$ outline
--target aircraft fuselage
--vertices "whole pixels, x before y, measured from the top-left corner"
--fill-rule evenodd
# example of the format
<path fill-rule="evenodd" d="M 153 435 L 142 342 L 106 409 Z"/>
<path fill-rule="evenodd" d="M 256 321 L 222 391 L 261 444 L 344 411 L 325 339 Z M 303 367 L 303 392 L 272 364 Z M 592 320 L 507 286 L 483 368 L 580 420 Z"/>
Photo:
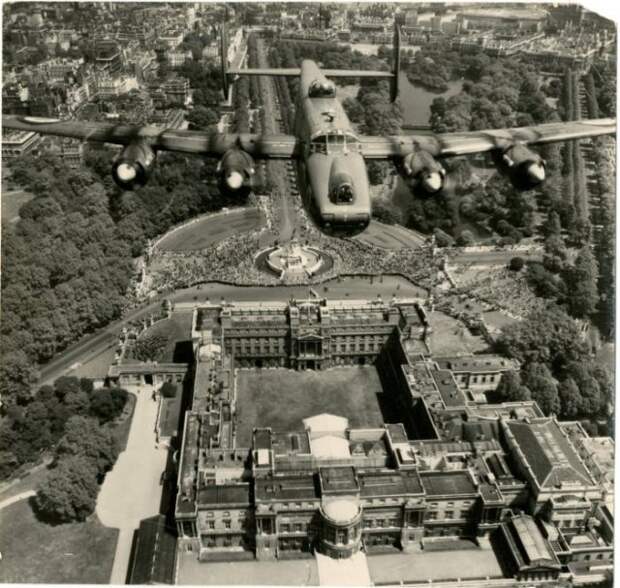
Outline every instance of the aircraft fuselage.
<path fill-rule="evenodd" d="M 305 206 L 315 223 L 323 232 L 335 236 L 353 236 L 365 230 L 371 219 L 371 203 L 368 176 L 359 141 L 340 102 L 336 97 L 336 85 L 325 77 L 316 63 L 310 60 L 304 60 L 301 65 L 300 92 L 295 121 L 295 133 L 302 140 L 303 152 L 299 160 L 299 183 Z"/>

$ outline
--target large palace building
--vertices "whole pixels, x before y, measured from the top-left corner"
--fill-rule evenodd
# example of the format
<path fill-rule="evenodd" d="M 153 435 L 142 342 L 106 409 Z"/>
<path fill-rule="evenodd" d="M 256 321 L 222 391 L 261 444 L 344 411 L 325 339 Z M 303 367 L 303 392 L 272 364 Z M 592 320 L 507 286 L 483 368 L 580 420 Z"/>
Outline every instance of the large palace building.
<path fill-rule="evenodd" d="M 385 549 L 416 550 L 439 537 L 467 537 L 499 548 L 511 577 L 529 581 L 589 577 L 597 570 L 611 570 L 613 525 L 602 482 L 592 473 L 576 447 L 588 447 L 583 429 L 542 414 L 535 401 L 491 404 L 485 398 L 496 389 L 503 373 L 520 368 L 516 362 L 494 355 L 436 356 L 428 346 L 427 336 L 431 328 L 421 301 L 329 301 L 319 298 L 285 303 L 204 304 L 194 311 L 192 335 L 196 358 L 192 407 L 186 413 L 179 467 L 176 515 L 180 549 L 194 552 L 200 561 L 305 557 L 314 552 L 338 559 Z M 307 398 L 292 385 L 278 390 L 261 389 L 251 398 L 246 389 L 259 376 L 330 378 L 363 370 L 376 377 L 382 389 L 361 401 L 357 390 L 343 386 L 328 393 L 343 398 L 337 415 L 329 407 L 286 424 L 282 417 Z M 360 421 L 357 404 L 379 397 L 379 421 Z M 265 405 L 277 392 L 282 394 L 270 413 Z"/>

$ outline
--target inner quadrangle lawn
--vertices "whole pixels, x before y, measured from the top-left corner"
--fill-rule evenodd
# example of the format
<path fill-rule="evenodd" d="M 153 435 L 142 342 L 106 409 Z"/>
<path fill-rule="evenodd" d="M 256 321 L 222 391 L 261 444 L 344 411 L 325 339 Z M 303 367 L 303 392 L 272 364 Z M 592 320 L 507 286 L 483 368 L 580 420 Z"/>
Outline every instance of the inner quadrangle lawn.
<path fill-rule="evenodd" d="M 237 400 L 236 404 L 237 446 L 250 447 L 253 427 L 270 427 L 277 432 L 303 430 L 302 419 L 318 414 L 327 413 L 348 418 L 350 427 L 382 427 L 384 420 L 382 410 L 385 403 L 381 384 L 375 367 L 332 368 L 324 371 L 298 371 L 282 369 L 246 369 L 237 371 Z"/>
<path fill-rule="evenodd" d="M 93 516 L 86 522 L 52 526 L 38 521 L 31 508 L 28 500 L 23 500 L 0 511 L 0 550 L 2 557 L 0 564 L 0 583 L 51 583 L 56 584 L 73 583 L 86 584 L 90 583 L 103 584 L 109 582 L 119 530 L 105 527 Z"/>

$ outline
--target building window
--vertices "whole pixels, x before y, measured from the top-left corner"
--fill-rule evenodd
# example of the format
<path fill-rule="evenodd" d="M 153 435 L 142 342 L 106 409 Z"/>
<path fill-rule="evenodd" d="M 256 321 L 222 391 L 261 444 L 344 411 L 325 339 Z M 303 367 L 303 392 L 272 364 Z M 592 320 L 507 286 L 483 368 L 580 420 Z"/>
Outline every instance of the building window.
<path fill-rule="evenodd" d="M 214 529 L 215 527 L 215 522 L 213 521 L 208 521 L 208 528 L 210 529 Z"/>
<path fill-rule="evenodd" d="M 230 529 L 231 527 L 231 521 L 229 520 L 224 520 L 224 525 L 226 529 Z"/>
<path fill-rule="evenodd" d="M 285 533 L 288 532 L 289 532 L 289 525 L 287 524 L 284 523 L 280 524 L 280 531 Z"/>

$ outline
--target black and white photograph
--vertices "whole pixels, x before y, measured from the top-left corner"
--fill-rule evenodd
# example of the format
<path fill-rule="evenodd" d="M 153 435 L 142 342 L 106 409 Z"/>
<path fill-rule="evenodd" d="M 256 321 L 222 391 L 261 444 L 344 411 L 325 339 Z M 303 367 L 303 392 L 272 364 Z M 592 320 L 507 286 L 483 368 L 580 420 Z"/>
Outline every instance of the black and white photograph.
<path fill-rule="evenodd" d="M 2 10 L 2 85 L 0 367 L 0 584 L 168 584 L 208 586 L 390 586 L 416 588 L 612 588 L 614 580 L 617 25 L 610 15 L 574 2 L 279 2 L 3 1 Z"/>

